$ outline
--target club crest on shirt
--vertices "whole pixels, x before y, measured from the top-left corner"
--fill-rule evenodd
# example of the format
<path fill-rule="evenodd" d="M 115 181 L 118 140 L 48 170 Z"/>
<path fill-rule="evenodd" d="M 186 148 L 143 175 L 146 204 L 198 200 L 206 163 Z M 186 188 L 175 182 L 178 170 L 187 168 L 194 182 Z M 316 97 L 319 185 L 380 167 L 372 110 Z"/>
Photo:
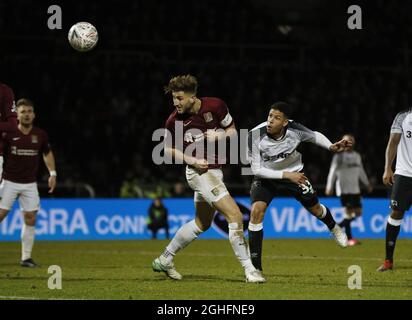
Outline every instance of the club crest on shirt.
<path fill-rule="evenodd" d="M 36 135 L 31 135 L 31 142 L 35 144 L 38 143 L 38 136 Z"/>
<path fill-rule="evenodd" d="M 206 112 L 208 113 L 204 113 L 203 116 L 205 120 L 206 123 L 211 122 L 213 119 L 213 114 L 212 116 L 211 112 Z"/>

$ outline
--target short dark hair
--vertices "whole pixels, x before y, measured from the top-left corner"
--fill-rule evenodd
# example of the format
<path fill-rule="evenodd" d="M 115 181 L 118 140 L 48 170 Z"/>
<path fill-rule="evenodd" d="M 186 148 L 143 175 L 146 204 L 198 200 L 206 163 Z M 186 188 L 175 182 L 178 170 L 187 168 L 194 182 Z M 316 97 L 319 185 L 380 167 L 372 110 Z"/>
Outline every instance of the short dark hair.
<path fill-rule="evenodd" d="M 273 110 L 277 110 L 283 113 L 288 119 L 292 116 L 293 108 L 291 105 L 285 102 L 281 101 L 277 102 L 276 102 L 271 105 L 269 111 L 273 109 Z"/>
<path fill-rule="evenodd" d="M 345 136 L 350 136 L 355 139 L 355 135 L 354 134 L 350 132 L 347 132 L 343 134 L 342 137 Z"/>
<path fill-rule="evenodd" d="M 26 98 L 22 98 L 17 101 L 16 106 L 17 108 L 21 106 L 31 106 L 34 110 L 34 104 L 32 100 Z"/>
<path fill-rule="evenodd" d="M 165 93 L 168 93 L 178 91 L 182 91 L 196 94 L 197 93 L 198 83 L 197 78 L 192 75 L 188 74 L 186 75 L 181 75 L 174 77 L 169 81 L 168 85 L 164 87 Z"/>

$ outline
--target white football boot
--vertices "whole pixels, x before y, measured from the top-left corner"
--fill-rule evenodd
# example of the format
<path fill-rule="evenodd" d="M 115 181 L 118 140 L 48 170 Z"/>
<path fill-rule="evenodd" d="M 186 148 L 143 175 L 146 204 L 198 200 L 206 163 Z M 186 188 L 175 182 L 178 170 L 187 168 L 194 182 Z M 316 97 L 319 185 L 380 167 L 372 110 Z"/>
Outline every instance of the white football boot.
<path fill-rule="evenodd" d="M 254 271 L 248 272 L 245 271 L 246 278 L 246 282 L 255 283 L 265 283 L 266 281 L 266 280 L 263 276 L 261 271 L 256 269 Z"/>
<path fill-rule="evenodd" d="M 345 248 L 348 246 L 348 239 L 345 232 L 336 224 L 334 228 L 331 231 L 332 235 L 334 236 L 335 240 L 340 247 Z"/>
<path fill-rule="evenodd" d="M 182 275 L 176 271 L 173 262 L 167 263 L 165 258 L 161 256 L 160 257 L 155 259 L 152 263 L 152 269 L 156 272 L 163 272 L 170 278 L 174 280 L 180 280 L 182 279 Z"/>

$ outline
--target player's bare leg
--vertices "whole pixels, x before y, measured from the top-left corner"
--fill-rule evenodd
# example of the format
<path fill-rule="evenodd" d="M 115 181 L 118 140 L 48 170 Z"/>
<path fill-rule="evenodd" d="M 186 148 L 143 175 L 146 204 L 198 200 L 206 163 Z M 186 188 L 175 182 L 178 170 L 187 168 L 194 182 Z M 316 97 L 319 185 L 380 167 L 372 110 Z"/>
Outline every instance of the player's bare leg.
<path fill-rule="evenodd" d="M 354 208 L 348 207 L 344 207 L 344 218 L 339 224 L 340 227 L 346 230 L 345 231 L 345 232 L 348 238 L 348 243 L 349 245 L 349 241 L 352 239 L 351 228 L 350 224 L 353 219 L 354 221 L 355 215 L 355 213 Z"/>
<path fill-rule="evenodd" d="M 362 215 L 362 208 L 360 207 L 345 207 L 345 216 L 343 220 L 339 225 L 340 227 L 344 227 L 345 228 L 345 232 L 348 238 L 348 244 L 349 246 L 353 246 L 359 244 L 360 244 L 360 242 L 352 237 L 351 226 L 352 221 L 353 221 L 358 217 Z"/>
<path fill-rule="evenodd" d="M 24 222 L 21 233 L 22 251 L 21 266 L 26 267 L 37 267 L 37 264 L 33 260 L 31 256 L 34 243 L 35 235 L 35 229 L 36 217 L 37 211 L 33 211 L 29 212 L 24 212 Z"/>
<path fill-rule="evenodd" d="M 245 271 L 246 279 L 247 282 L 264 282 L 266 281 L 258 270 L 253 265 L 251 261 L 247 244 L 244 236 L 243 227 L 243 216 L 239 208 L 231 196 L 228 194 L 221 199 L 213 203 L 214 207 L 225 216 L 229 227 L 229 239 L 235 254 Z"/>
<path fill-rule="evenodd" d="M 255 201 L 252 205 L 250 220 L 248 228 L 249 240 L 249 244 L 251 260 L 256 269 L 263 271 L 262 266 L 261 259 L 262 255 L 263 233 L 263 221 L 264 217 L 267 207 L 267 203 L 262 201 Z"/>
<path fill-rule="evenodd" d="M 330 211 L 327 207 L 323 205 L 318 202 L 317 204 L 312 207 L 306 209 L 315 216 L 326 225 L 331 232 L 339 246 L 345 248 L 348 244 L 348 240 L 346 235 L 340 227 L 336 223 Z"/>
<path fill-rule="evenodd" d="M 386 255 L 384 263 L 376 270 L 381 272 L 393 269 L 393 256 L 397 238 L 399 234 L 401 223 L 402 225 L 402 220 L 405 212 L 394 209 L 392 209 L 390 216 L 389 215 L 386 230 Z"/>
<path fill-rule="evenodd" d="M 209 229 L 214 217 L 215 209 L 206 202 L 195 202 L 196 214 L 195 219 L 187 223 L 180 228 L 159 258 L 155 259 L 152 264 L 153 270 L 159 272 L 164 272 L 171 278 L 175 280 L 179 280 L 183 278 L 176 270 L 173 263 L 173 259 L 177 252 L 184 248 L 192 242 L 203 232 Z"/>
<path fill-rule="evenodd" d="M 1 209 L 0 210 L 0 223 L 6 218 L 9 212 L 9 210 Z"/>

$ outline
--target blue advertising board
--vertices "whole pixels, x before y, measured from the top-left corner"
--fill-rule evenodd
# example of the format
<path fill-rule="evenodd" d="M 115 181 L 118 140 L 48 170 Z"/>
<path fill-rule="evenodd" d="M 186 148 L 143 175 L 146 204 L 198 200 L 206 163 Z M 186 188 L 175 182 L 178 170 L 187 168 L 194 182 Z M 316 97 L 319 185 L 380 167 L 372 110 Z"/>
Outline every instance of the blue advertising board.
<path fill-rule="evenodd" d="M 141 199 L 122 200 L 118 199 L 72 199 L 70 200 L 43 200 L 38 215 L 36 226 L 36 240 L 115 240 L 138 239 L 151 239 L 151 234 L 147 227 L 147 220 L 148 210 L 151 204 L 151 200 Z M 326 238 L 330 237 L 328 230 L 321 222 L 311 215 L 296 201 L 290 198 L 278 198 L 273 201 L 267 210 L 264 223 L 264 230 L 265 238 Z M 363 216 L 352 223 L 352 233 L 358 238 L 384 238 L 387 218 L 389 211 L 389 199 L 363 199 Z M 182 199 L 164 199 L 164 204 L 167 208 L 169 213 L 168 218 L 171 236 L 184 224 L 194 218 L 194 207 L 192 197 Z M 19 209 L 16 204 L 7 217 L 0 225 L 0 241 L 19 241 L 23 218 Z M 217 213 L 211 228 L 199 237 L 204 239 L 227 237 L 227 224 L 221 215 Z M 344 211 L 338 198 L 325 198 L 320 201 L 330 208 L 337 221 L 341 221 Z M 401 229 L 400 237 L 412 238 L 412 218 L 411 214 L 406 214 Z M 250 212 L 250 198 L 236 198 L 246 221 L 248 221 Z M 161 240 L 164 236 L 164 231 L 160 230 L 158 236 Z"/>

